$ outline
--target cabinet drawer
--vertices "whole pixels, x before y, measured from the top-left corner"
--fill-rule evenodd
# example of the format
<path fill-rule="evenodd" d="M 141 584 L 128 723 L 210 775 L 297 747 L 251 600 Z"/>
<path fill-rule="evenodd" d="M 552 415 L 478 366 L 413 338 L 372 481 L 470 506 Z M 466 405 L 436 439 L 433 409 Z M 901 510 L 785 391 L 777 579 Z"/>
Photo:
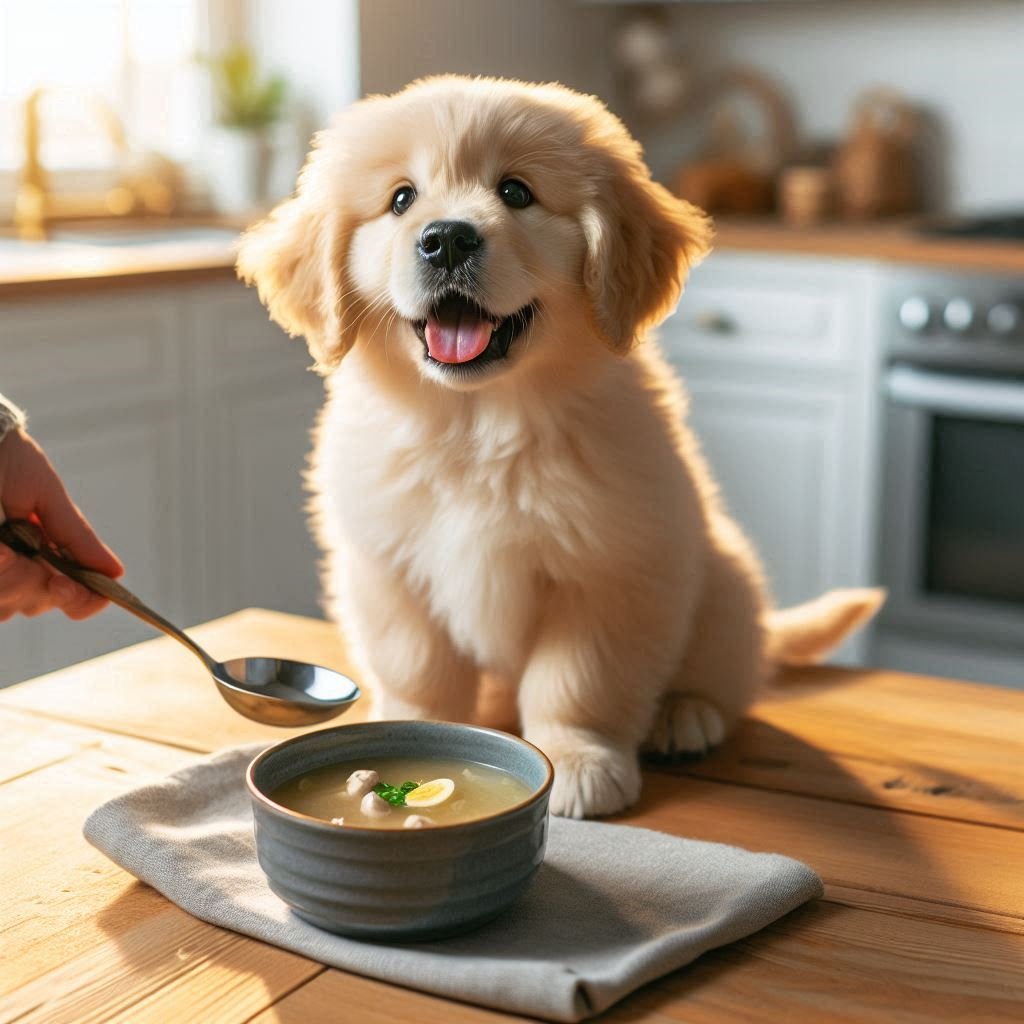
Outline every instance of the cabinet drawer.
<path fill-rule="evenodd" d="M 2 390 L 13 400 L 41 419 L 173 397 L 179 389 L 181 322 L 173 299 L 146 294 L 137 296 L 93 297 L 48 303 L 36 302 L 4 308 L 0 336 L 3 369 Z"/>
<path fill-rule="evenodd" d="M 791 261 L 736 256 L 714 257 L 695 270 L 677 310 L 658 331 L 661 342 L 671 360 L 683 368 L 690 362 L 723 361 L 770 365 L 828 368 L 840 365 L 852 358 L 863 291 L 857 268 L 833 268 Z"/>

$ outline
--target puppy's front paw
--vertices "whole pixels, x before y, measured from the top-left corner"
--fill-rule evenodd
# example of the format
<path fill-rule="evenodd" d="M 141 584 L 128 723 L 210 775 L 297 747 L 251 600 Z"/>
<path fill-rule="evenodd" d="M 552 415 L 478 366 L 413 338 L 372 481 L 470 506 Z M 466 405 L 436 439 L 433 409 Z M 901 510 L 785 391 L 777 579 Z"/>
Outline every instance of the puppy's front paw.
<path fill-rule="evenodd" d="M 727 732 L 725 720 L 714 704 L 704 698 L 689 694 L 670 693 L 663 699 L 648 741 L 644 746 L 644 752 L 668 758 L 701 756 L 722 742 Z"/>
<path fill-rule="evenodd" d="M 586 818 L 613 814 L 633 804 L 640 796 L 641 776 L 635 752 L 627 752 L 592 742 L 583 742 L 578 745 L 561 744 L 558 750 L 547 750 L 555 769 L 555 776 L 550 799 L 550 811 L 556 815 L 574 818 Z"/>

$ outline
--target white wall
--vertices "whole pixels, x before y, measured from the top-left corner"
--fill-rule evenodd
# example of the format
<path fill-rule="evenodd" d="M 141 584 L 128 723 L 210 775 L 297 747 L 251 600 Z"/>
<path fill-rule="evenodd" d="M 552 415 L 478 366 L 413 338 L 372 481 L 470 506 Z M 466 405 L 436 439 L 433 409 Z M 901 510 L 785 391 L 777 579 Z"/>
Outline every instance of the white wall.
<path fill-rule="evenodd" d="M 801 127 L 813 137 L 837 136 L 844 130 L 851 102 L 861 90 L 882 83 L 893 86 L 933 113 L 940 128 L 948 166 L 939 176 L 951 207 L 969 209 L 1002 204 L 1024 206 L 1024 2 L 1012 0 L 833 0 L 826 2 L 776 2 L 760 4 L 676 5 L 672 13 L 679 46 L 695 68 L 741 63 L 757 66 L 779 81 L 795 103 Z M 686 130 L 680 125 L 649 140 L 662 170 L 671 158 L 672 135 Z"/>
<path fill-rule="evenodd" d="M 328 124 L 331 115 L 359 98 L 359 56 L 358 0 L 251 0 L 247 30 L 249 41 L 265 66 L 284 75 L 288 81 L 292 114 L 280 130 L 279 155 L 274 168 L 273 194 L 284 195 L 291 191 L 298 170 L 305 156 L 312 133 Z"/>
<path fill-rule="evenodd" d="M 290 151 L 275 170 L 275 193 L 289 192 L 312 132 L 328 123 L 331 115 L 364 93 L 393 92 L 419 76 L 448 72 L 495 75 L 533 80 L 557 80 L 573 87 L 607 97 L 611 92 L 610 62 L 605 57 L 611 13 L 606 8 L 581 5 L 574 0 L 288 0 L 253 0 L 247 35 L 266 66 L 286 74 L 297 111 L 282 131 L 289 133 L 281 148 Z"/>
<path fill-rule="evenodd" d="M 320 126 L 326 123 L 332 113 L 351 102 L 359 93 L 358 2 L 353 0 L 252 0 L 250 30 L 251 41 L 265 63 L 286 75 L 294 98 L 298 100 L 308 117 Z"/>
<path fill-rule="evenodd" d="M 605 8 L 578 4 L 575 0 L 360 0 L 360 47 L 363 91 L 370 93 L 395 91 L 419 76 L 447 72 L 494 75 L 532 80 L 555 80 L 586 92 L 595 92 L 606 98 L 611 91 L 610 62 L 607 58 L 608 33 L 606 27 L 613 13 Z"/>

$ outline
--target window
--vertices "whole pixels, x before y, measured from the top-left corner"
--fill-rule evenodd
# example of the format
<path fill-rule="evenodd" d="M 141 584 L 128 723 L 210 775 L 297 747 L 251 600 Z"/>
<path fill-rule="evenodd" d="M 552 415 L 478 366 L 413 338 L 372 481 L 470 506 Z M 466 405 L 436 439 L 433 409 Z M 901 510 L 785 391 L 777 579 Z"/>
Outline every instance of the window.
<path fill-rule="evenodd" d="M 43 164 L 49 169 L 86 169 L 110 166 L 114 150 L 92 97 L 103 98 L 122 120 L 132 148 L 157 150 L 173 159 L 186 162 L 198 155 L 205 114 L 205 83 L 192 58 L 205 45 L 205 3 L 201 0 L 0 0 L 0 172 L 9 172 L 20 166 L 22 155 L 22 105 L 28 94 L 38 87 L 48 88 L 40 108 L 44 128 L 41 134 Z"/>

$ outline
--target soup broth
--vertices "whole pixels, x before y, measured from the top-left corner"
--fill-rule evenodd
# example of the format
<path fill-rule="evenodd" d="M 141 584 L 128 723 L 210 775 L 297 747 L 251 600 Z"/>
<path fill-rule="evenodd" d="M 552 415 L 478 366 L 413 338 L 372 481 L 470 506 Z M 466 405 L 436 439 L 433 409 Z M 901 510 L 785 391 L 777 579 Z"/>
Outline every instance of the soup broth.
<path fill-rule="evenodd" d="M 342 825 L 398 830 L 456 824 L 502 812 L 527 799 L 532 789 L 505 770 L 473 762 L 439 758 L 371 758 L 360 761 L 350 761 L 317 769 L 289 781 L 270 794 L 272 799 L 288 809 Z"/>

